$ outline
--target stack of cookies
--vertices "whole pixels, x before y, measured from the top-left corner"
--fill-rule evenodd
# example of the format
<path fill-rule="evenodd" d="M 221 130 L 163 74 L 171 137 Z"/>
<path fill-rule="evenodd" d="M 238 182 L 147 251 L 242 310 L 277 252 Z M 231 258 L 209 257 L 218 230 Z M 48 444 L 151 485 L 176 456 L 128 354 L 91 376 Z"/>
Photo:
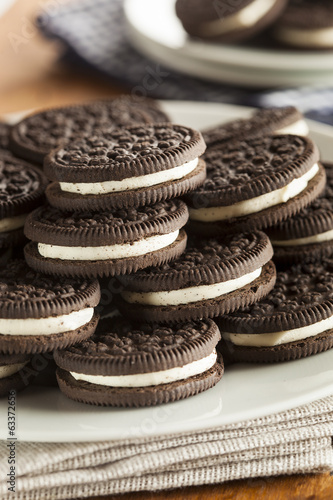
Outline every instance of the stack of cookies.
<path fill-rule="evenodd" d="M 231 361 L 266 362 L 296 359 L 331 347 L 326 325 L 330 321 L 329 302 L 331 272 L 329 246 L 322 235 L 331 232 L 323 217 L 326 175 L 316 147 L 306 136 L 307 128 L 302 116 L 293 108 L 260 111 L 248 120 L 241 120 L 201 133 L 185 126 L 172 124 L 155 102 L 148 100 L 138 104 L 127 98 L 47 111 L 27 117 L 10 131 L 9 141 L 11 151 L 25 159 L 12 158 L 22 166 L 27 159 L 42 166 L 48 182 L 45 192 L 47 203 L 29 206 L 24 231 L 29 240 L 24 249 L 25 260 L 11 260 L 0 272 L 0 357 L 2 393 L 19 384 L 21 371 L 29 369 L 29 359 L 37 353 L 54 352 L 60 389 L 70 398 L 85 403 L 116 406 L 147 406 L 179 400 L 209 389 L 221 379 L 224 370 L 223 355 Z M 301 238 L 302 255 L 297 248 L 294 262 L 307 261 L 296 268 L 290 268 L 293 241 Z M 277 251 L 278 274 L 272 260 L 273 248 L 270 236 Z M 46 188 L 45 178 L 38 168 L 30 167 L 41 176 L 41 193 Z M 112 302 L 106 306 L 102 295 L 112 296 Z M 312 239 L 314 226 L 319 234 Z"/>
<path fill-rule="evenodd" d="M 333 6 L 330 0 L 241 0 L 234 1 L 225 0 L 176 0 L 176 13 L 185 30 L 190 36 L 212 42 L 227 43 L 244 42 L 252 39 L 264 46 L 270 45 L 279 48 L 283 46 L 300 49 L 314 50 L 333 49 Z"/>

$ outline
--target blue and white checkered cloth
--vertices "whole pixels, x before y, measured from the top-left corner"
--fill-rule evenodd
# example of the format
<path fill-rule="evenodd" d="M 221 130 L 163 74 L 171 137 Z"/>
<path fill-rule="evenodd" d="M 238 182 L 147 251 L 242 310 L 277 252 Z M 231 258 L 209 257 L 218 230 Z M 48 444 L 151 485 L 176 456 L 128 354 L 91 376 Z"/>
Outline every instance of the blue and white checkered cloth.
<path fill-rule="evenodd" d="M 37 21 L 40 28 L 46 36 L 58 38 L 66 44 L 67 49 L 66 58 L 72 65 L 76 63 L 85 64 L 87 72 L 93 70 L 98 71 L 140 93 L 144 92 L 154 98 L 209 101 L 258 106 L 276 106 L 295 105 L 310 118 L 333 125 L 333 80 L 331 88 L 297 88 L 272 91 L 264 91 L 260 89 L 249 89 L 209 82 L 181 74 L 161 66 L 139 54 L 131 45 L 126 36 L 125 22 L 122 6 L 124 0 L 74 0 L 68 4 L 56 0 L 52 9 L 45 9 Z M 157 84 L 149 84 L 149 90 L 142 84 L 150 73 L 151 81 Z"/>

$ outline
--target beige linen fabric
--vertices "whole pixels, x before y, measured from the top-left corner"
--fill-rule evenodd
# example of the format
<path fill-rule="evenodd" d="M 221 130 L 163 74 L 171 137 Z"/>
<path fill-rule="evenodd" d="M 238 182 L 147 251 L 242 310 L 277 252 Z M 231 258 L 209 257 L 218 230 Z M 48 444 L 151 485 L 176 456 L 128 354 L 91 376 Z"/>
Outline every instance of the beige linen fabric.
<path fill-rule="evenodd" d="M 333 396 L 312 403 L 277 414 L 208 430 L 175 435 L 92 443 L 35 443 L 17 442 L 16 453 L 17 459 L 16 494 L 7 490 L 6 475 L 8 471 L 6 441 L 0 441 L 0 499 L 41 500 L 75 499 L 101 495 L 147 490 L 158 490 L 186 486 L 218 483 L 234 479 L 273 476 L 282 474 L 333 471 Z"/>

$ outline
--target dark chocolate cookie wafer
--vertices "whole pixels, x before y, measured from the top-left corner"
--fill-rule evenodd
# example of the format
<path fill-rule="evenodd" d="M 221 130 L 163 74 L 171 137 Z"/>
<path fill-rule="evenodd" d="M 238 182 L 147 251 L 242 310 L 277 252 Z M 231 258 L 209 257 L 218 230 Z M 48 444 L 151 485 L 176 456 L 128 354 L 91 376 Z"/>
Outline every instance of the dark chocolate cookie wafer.
<path fill-rule="evenodd" d="M 136 101 L 131 101 L 120 98 L 107 101 L 97 101 L 85 104 L 45 110 L 34 114 L 27 117 L 13 127 L 10 136 L 10 147 L 15 154 L 23 158 L 39 163 L 43 163 L 44 158 L 50 151 L 83 135 L 96 135 L 99 128 L 112 128 L 129 125 L 145 123 L 151 123 L 156 117 L 156 108 L 151 114 L 144 106 L 138 105 Z M 159 122 L 163 115 L 161 110 L 158 117 Z"/>
<path fill-rule="evenodd" d="M 327 181 L 325 189 L 321 195 L 309 206 L 305 208 L 298 214 L 273 227 L 267 229 L 267 233 L 271 239 L 274 247 L 274 261 L 280 264 L 285 264 L 307 262 L 319 260 L 324 257 L 333 256 L 333 164 L 325 163 Z"/>
<path fill-rule="evenodd" d="M 256 34 L 274 22 L 281 13 L 286 4 L 286 0 L 240 0 L 236 1 L 224 0 L 177 0 L 176 5 L 176 12 L 183 25 L 184 29 L 192 36 L 209 40 L 225 42 L 229 43 L 246 39 Z"/>
<path fill-rule="evenodd" d="M 55 352 L 54 356 L 59 368 L 57 374 L 60 388 L 65 395 L 74 400 L 86 403 L 105 406 L 132 407 L 149 406 L 176 401 L 199 393 L 212 387 L 221 379 L 223 372 L 222 358 L 217 356 L 215 348 L 220 338 L 220 333 L 215 323 L 211 320 L 184 323 L 169 327 L 153 327 L 146 325 L 132 325 L 122 319 L 117 321 L 110 321 L 108 331 L 97 333 L 90 339 L 77 346 Z"/>
<path fill-rule="evenodd" d="M 320 50 L 333 48 L 333 3 L 329 0 L 290 0 L 287 7 L 279 19 L 273 31 L 273 34 L 277 40 L 288 46 L 306 49 L 315 49 Z"/>
<path fill-rule="evenodd" d="M 200 132 L 187 127 L 170 124 L 153 124 L 137 127 L 130 127 L 103 132 L 100 136 L 85 137 L 65 145 L 49 154 L 46 158 L 44 164 L 45 175 L 54 182 L 47 188 L 47 198 L 51 205 L 62 210 L 77 211 L 99 211 L 155 204 L 160 201 L 180 196 L 196 188 L 204 182 L 206 175 L 204 162 L 199 160 L 199 156 L 205 151 L 206 147 Z"/>
<path fill-rule="evenodd" d="M 98 304 L 100 297 L 100 288 L 97 280 L 61 279 L 61 281 L 37 273 L 28 267 L 24 261 L 14 260 L 7 264 L 5 269 L 0 270 L 0 352 L 11 354 L 15 353 L 30 354 L 41 352 L 51 351 L 56 348 L 63 348 L 86 339 L 93 334 L 97 325 L 98 318 L 94 313 L 94 307 Z"/>
<path fill-rule="evenodd" d="M 190 207 L 190 230 L 202 235 L 212 236 L 240 232 L 245 232 L 274 225 L 297 213 L 304 207 L 308 205 L 323 191 L 326 179 L 324 168 L 318 163 L 319 153 L 316 146 L 309 138 L 292 135 L 277 135 L 234 142 L 209 148 L 204 156 L 207 168 L 207 178 L 203 185 L 185 197 Z"/>
<path fill-rule="evenodd" d="M 16 391 L 21 390 L 25 388 L 27 384 L 25 378 L 21 376 L 22 369 L 26 366 L 29 361 L 30 357 L 28 355 L 20 354 L 12 354 L 12 355 L 0 353 L 0 397 L 7 397 L 10 395 L 10 391 Z"/>
<path fill-rule="evenodd" d="M 216 143 L 220 144 L 224 143 L 226 144 L 234 140 L 248 139 L 260 136 L 273 134 L 277 135 L 282 134 L 290 134 L 304 136 L 308 135 L 309 130 L 302 114 L 293 106 L 278 108 L 266 108 L 257 110 L 247 119 L 239 119 L 208 129 L 203 132 L 203 137 L 208 147 Z"/>
<path fill-rule="evenodd" d="M 140 321 L 173 323 L 183 321 L 212 317 L 227 313 L 259 300 L 273 288 L 275 281 L 275 267 L 271 261 L 273 250 L 267 236 L 259 231 L 251 234 L 242 234 L 226 237 L 223 241 L 211 240 L 204 243 L 189 246 L 184 253 L 177 259 L 157 268 L 150 268 L 122 278 L 121 282 L 125 287 L 118 304 L 123 314 Z"/>
<path fill-rule="evenodd" d="M 110 212 L 73 214 L 69 212 L 62 212 L 51 207 L 41 207 L 28 216 L 25 226 L 25 235 L 34 242 L 25 246 L 25 257 L 30 266 L 44 273 L 69 276 L 111 276 L 133 272 L 151 265 L 159 265 L 177 257 L 186 249 L 186 234 L 181 229 L 188 221 L 188 211 L 184 202 L 177 199 L 158 203 L 152 206 Z"/>
<path fill-rule="evenodd" d="M 47 180 L 40 170 L 22 160 L 16 158 L 4 151 L 0 150 L 0 180 L 1 184 L 0 205 L 0 248 L 5 248 L 25 242 L 23 231 L 24 222 L 28 213 L 43 203 L 44 199 L 44 191 L 47 184 Z"/>
<path fill-rule="evenodd" d="M 144 112 L 145 120 L 141 122 L 145 124 L 148 117 L 150 123 L 162 123 L 171 122 L 170 118 L 166 112 L 162 108 L 160 104 L 157 100 L 150 98 L 139 97 L 128 95 L 123 95 L 112 100 L 103 100 L 98 102 L 105 102 L 108 106 L 112 101 L 119 109 L 123 108 L 123 113 L 127 112 L 128 114 L 132 110 L 138 109 L 139 111 Z"/>
<path fill-rule="evenodd" d="M 333 262 L 327 260 L 321 263 L 298 265 L 293 266 L 282 272 L 278 272 L 275 287 L 263 300 L 247 308 L 222 317 L 218 319 L 223 341 L 226 345 L 230 355 L 234 361 L 247 362 L 261 362 L 265 363 L 298 359 L 324 351 L 333 347 Z"/>
<path fill-rule="evenodd" d="M 10 125 L 0 121 L 0 149 L 8 150 L 9 142 L 9 136 L 11 128 L 11 126 Z"/>

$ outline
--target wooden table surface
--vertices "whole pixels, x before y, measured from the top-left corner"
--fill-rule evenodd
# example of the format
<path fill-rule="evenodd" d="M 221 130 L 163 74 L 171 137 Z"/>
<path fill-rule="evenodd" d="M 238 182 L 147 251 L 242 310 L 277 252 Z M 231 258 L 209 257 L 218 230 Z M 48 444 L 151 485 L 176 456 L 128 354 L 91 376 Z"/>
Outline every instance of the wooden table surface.
<path fill-rule="evenodd" d="M 33 26 L 31 22 L 36 12 L 49 7 L 63 4 L 64 0 L 45 1 L 39 0 L 17 0 L 16 4 L 0 19 L 0 114 L 14 111 L 80 102 L 84 100 L 114 96 L 127 90 L 100 77 L 73 72 L 57 62 L 63 48 L 58 43 L 44 40 Z M 188 488 L 156 493 L 147 492 L 112 496 L 107 500 L 145 500 L 149 499 L 166 500 L 256 500 L 262 499 L 271 500 L 301 500 L 310 499 L 333 500 L 333 477 L 328 474 L 320 474 L 235 481 L 219 485 Z"/>

